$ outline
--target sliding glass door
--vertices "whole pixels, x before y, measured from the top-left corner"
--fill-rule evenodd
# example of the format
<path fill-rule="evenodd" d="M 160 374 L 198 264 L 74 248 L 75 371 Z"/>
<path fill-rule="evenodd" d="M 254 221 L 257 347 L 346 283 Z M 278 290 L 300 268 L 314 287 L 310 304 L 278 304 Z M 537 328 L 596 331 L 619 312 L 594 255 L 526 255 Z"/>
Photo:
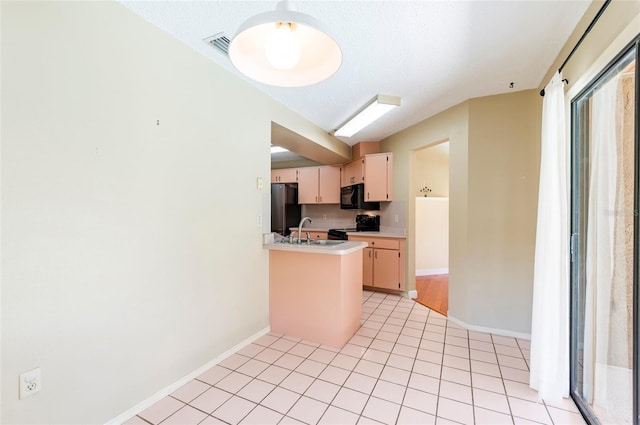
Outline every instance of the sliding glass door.
<path fill-rule="evenodd" d="M 638 40 L 631 44 L 581 93 L 572 102 L 572 153 L 571 320 L 571 393 L 578 406 L 591 423 L 616 424 L 638 424 L 638 260 L 640 250 L 638 246 L 639 175 L 638 110 Z"/>

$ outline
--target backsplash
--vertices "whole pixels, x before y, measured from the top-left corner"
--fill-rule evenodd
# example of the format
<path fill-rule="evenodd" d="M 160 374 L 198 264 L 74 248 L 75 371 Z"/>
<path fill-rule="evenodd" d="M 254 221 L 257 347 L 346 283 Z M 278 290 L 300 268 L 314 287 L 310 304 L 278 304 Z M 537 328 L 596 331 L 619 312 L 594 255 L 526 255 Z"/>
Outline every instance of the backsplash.
<path fill-rule="evenodd" d="M 328 204 L 322 205 L 306 204 L 302 206 L 302 217 L 308 216 L 313 220 L 313 224 L 306 226 L 315 227 L 340 228 L 351 227 L 355 227 L 355 216 L 360 213 L 360 211 L 352 210 L 343 210 L 336 204 Z"/>
<path fill-rule="evenodd" d="M 380 223 L 381 227 L 406 229 L 406 202 L 402 201 L 394 201 L 392 202 L 381 202 L 381 210 L 377 211 L 344 210 L 340 209 L 339 205 L 332 204 L 326 205 L 320 205 L 308 204 L 302 206 L 302 217 L 309 216 L 313 221 L 313 225 L 306 225 L 310 227 L 343 228 L 355 227 L 355 216 L 359 214 L 373 214 L 380 215 L 381 219 Z M 397 224 L 395 220 L 396 215 L 398 219 Z"/>
<path fill-rule="evenodd" d="M 406 229 L 407 225 L 406 221 L 407 213 L 406 201 L 394 201 L 392 202 L 381 202 L 381 210 L 378 212 L 381 217 L 381 228 L 384 227 L 399 228 Z M 396 216 L 398 221 L 396 223 Z"/>

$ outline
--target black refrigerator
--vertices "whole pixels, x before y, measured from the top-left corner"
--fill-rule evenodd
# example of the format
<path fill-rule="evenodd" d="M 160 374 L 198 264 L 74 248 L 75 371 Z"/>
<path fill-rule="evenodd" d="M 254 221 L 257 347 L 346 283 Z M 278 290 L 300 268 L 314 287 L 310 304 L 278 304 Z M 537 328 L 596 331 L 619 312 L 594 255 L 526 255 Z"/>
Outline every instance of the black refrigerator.
<path fill-rule="evenodd" d="M 278 183 L 276 184 L 271 184 L 271 231 L 285 236 L 289 235 L 291 227 L 297 227 L 301 219 L 301 206 L 298 202 L 298 189 L 297 184 L 285 183 Z"/>

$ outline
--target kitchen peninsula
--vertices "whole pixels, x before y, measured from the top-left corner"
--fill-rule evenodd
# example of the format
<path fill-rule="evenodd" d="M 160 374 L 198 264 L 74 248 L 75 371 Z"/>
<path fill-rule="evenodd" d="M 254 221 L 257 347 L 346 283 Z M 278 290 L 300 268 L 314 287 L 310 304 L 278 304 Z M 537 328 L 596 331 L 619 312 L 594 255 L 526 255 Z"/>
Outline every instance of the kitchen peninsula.
<path fill-rule="evenodd" d="M 367 247 L 366 242 L 328 241 L 323 246 L 319 240 L 309 244 L 270 243 L 263 246 L 270 250 L 270 285 L 269 289 L 270 323 L 271 331 L 338 348 L 342 348 L 359 328 L 362 306 L 363 249 Z"/>

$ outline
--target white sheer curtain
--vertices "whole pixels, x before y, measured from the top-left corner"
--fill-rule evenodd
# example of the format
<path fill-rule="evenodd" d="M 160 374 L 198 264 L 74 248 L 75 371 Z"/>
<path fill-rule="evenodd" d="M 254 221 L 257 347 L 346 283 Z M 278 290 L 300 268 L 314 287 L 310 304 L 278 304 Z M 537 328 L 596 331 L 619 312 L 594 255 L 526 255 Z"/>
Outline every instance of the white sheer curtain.
<path fill-rule="evenodd" d="M 537 224 L 534 272 L 531 345 L 530 378 L 530 386 L 539 392 L 539 396 L 549 402 L 568 396 L 569 386 L 569 291 L 568 206 L 567 143 L 566 139 L 564 89 L 560 71 L 552 79 L 545 89 L 545 95 L 543 100 L 541 156 Z"/>
<path fill-rule="evenodd" d="M 625 184 L 625 175 L 632 171 L 632 163 L 625 172 L 622 138 L 617 130 L 622 118 L 622 102 L 618 102 L 621 87 L 619 78 L 614 78 L 599 89 L 592 97 L 591 114 L 590 171 L 587 232 L 584 349 L 583 395 L 605 423 L 631 423 L 632 413 L 632 356 L 630 335 L 631 321 L 629 295 L 631 290 L 630 279 L 632 256 L 627 248 L 633 244 L 631 239 L 633 215 L 625 213 L 632 208 L 633 194 L 632 185 Z"/>

